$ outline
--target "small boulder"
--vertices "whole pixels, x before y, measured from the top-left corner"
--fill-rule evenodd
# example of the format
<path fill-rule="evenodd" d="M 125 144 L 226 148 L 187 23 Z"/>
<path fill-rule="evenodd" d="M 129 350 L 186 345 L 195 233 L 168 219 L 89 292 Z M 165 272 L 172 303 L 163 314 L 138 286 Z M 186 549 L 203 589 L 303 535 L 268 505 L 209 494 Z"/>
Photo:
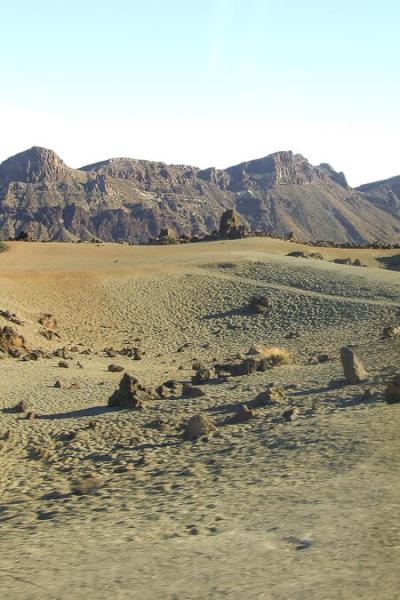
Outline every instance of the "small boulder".
<path fill-rule="evenodd" d="M 113 363 L 108 366 L 108 371 L 111 372 L 120 372 L 124 371 L 124 367 L 123 367 L 120 365 Z"/>
<path fill-rule="evenodd" d="M 202 362 L 198 359 L 194 359 L 192 363 L 192 370 L 197 371 L 201 369 L 205 368 Z"/>
<path fill-rule="evenodd" d="M 72 490 L 74 494 L 82 495 L 86 495 L 95 492 L 102 486 L 103 482 L 101 478 L 95 475 L 91 476 L 87 476 L 76 483 Z"/>
<path fill-rule="evenodd" d="M 14 411 L 18 413 L 26 413 L 33 410 L 33 405 L 31 401 L 25 399 L 21 401 L 14 407 Z"/>
<path fill-rule="evenodd" d="M 186 384 L 183 384 L 182 392 L 182 396 L 188 398 L 195 398 L 204 397 L 205 393 L 199 388 L 188 383 L 184 383 Z"/>
<path fill-rule="evenodd" d="M 156 390 L 157 393 L 160 398 L 165 399 L 170 398 L 172 394 L 172 390 L 168 387 L 165 385 L 161 385 L 157 387 Z"/>
<path fill-rule="evenodd" d="M 58 325 L 56 320 L 54 316 L 49 313 L 42 313 L 39 317 L 38 321 L 40 325 L 41 325 L 48 330 L 53 331 L 57 330 Z"/>
<path fill-rule="evenodd" d="M 73 382 L 69 387 L 69 389 L 73 390 L 77 390 L 81 389 L 81 387 L 79 383 L 77 382 Z"/>
<path fill-rule="evenodd" d="M 292 407 L 282 412 L 282 416 L 285 421 L 290 422 L 295 420 L 299 417 L 300 413 L 299 409 L 296 407 Z"/>
<path fill-rule="evenodd" d="M 387 339 L 385 338 L 398 337 L 400 336 L 400 325 L 395 325 L 391 326 L 388 326 L 383 329 L 382 338 Z"/>
<path fill-rule="evenodd" d="M 20 357 L 21 351 L 26 350 L 25 340 L 23 336 L 18 334 L 15 329 L 10 326 L 5 326 L 0 329 L 0 350 L 9 355 L 15 357 Z"/>
<path fill-rule="evenodd" d="M 207 435 L 212 432 L 216 430 L 216 428 L 212 421 L 206 416 L 201 414 L 197 414 L 190 418 L 185 426 L 183 435 L 184 439 L 191 441 L 203 436 Z"/>
<path fill-rule="evenodd" d="M 31 409 L 33 410 L 29 410 L 24 414 L 26 414 L 26 418 L 29 420 L 31 420 L 39 418 L 39 417 L 38 413 L 35 410 Z"/>
<path fill-rule="evenodd" d="M 58 367 L 61 368 L 69 368 L 69 364 L 66 360 L 62 360 L 58 362 Z"/>
<path fill-rule="evenodd" d="M 230 420 L 231 423 L 241 423 L 246 422 L 254 418 L 256 415 L 255 411 L 247 406 L 246 404 L 240 404 L 235 414 Z"/>
<path fill-rule="evenodd" d="M 344 374 L 344 375 L 348 384 L 353 385 L 360 383 L 368 378 L 368 374 L 364 368 L 362 362 L 356 355 L 353 350 L 347 347 L 342 347 L 340 353 Z"/>
<path fill-rule="evenodd" d="M 282 404 L 287 402 L 287 398 L 283 387 L 274 383 L 272 383 L 267 386 L 266 390 L 257 395 L 255 399 L 255 405 L 261 406 Z"/>
<path fill-rule="evenodd" d="M 400 376 L 396 376 L 389 384 L 385 390 L 384 397 L 387 403 L 390 404 L 400 403 Z"/>
<path fill-rule="evenodd" d="M 192 378 L 192 385 L 201 385 L 206 382 L 211 378 L 211 374 L 209 369 L 202 368 L 198 370 L 197 370 L 195 374 Z"/>
<path fill-rule="evenodd" d="M 261 296 L 254 296 L 250 299 L 249 304 L 249 310 L 256 314 L 266 314 L 270 310 L 272 306 L 272 302 L 270 297 L 265 295 Z"/>

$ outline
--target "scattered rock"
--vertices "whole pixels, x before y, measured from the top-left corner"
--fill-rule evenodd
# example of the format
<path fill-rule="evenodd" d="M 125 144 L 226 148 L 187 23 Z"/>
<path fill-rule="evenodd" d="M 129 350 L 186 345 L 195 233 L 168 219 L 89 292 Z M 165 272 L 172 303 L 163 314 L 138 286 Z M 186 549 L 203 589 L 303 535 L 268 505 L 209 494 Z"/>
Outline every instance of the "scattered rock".
<path fill-rule="evenodd" d="M 267 386 L 266 390 L 257 395 L 253 403 L 257 406 L 274 405 L 278 404 L 287 403 L 287 398 L 283 387 L 274 383 L 272 383 Z"/>
<path fill-rule="evenodd" d="M 0 329 L 0 350 L 14 357 L 18 357 L 21 355 L 21 351 L 26 350 L 26 344 L 25 340 L 23 336 L 18 334 L 11 326 L 5 326 Z"/>
<path fill-rule="evenodd" d="M 157 393 L 160 398 L 165 399 L 170 398 L 172 394 L 172 392 L 171 388 L 170 388 L 165 385 L 161 385 L 157 387 L 156 390 Z"/>
<path fill-rule="evenodd" d="M 31 401 L 27 400 L 22 400 L 14 407 L 14 411 L 18 413 L 26 413 L 33 410 L 33 404 Z"/>
<path fill-rule="evenodd" d="M 77 382 L 73 382 L 69 387 L 69 389 L 73 390 L 77 390 L 81 389 L 81 387 L 79 383 Z"/>
<path fill-rule="evenodd" d="M 293 407 L 286 410 L 282 413 L 282 417 L 283 417 L 285 421 L 290 422 L 295 420 L 300 416 L 300 412 L 298 408 L 297 407 Z"/>
<path fill-rule="evenodd" d="M 312 259 L 323 260 L 323 256 L 318 252 L 297 251 L 292 251 L 287 254 L 287 256 L 292 257 L 297 257 L 301 258 Z"/>
<path fill-rule="evenodd" d="M 344 373 L 347 383 L 351 385 L 357 384 L 367 379 L 368 375 L 364 368 L 362 363 L 360 359 L 355 355 L 354 351 L 347 347 L 342 347 L 340 353 L 341 359 Z"/>
<path fill-rule="evenodd" d="M 255 411 L 244 404 L 240 404 L 235 414 L 230 420 L 231 423 L 239 423 L 246 422 L 250 420 L 256 416 L 256 415 Z"/>
<path fill-rule="evenodd" d="M 133 465 L 130 463 L 127 464 L 119 465 L 114 468 L 114 473 L 121 473 L 132 472 L 134 469 Z"/>
<path fill-rule="evenodd" d="M 52 454 L 50 450 L 47 448 L 42 447 L 37 449 L 37 453 L 38 457 L 44 460 L 49 460 L 52 458 Z"/>
<path fill-rule="evenodd" d="M 66 360 L 62 360 L 58 362 L 58 367 L 61 368 L 69 368 L 69 364 Z"/>
<path fill-rule="evenodd" d="M 268 296 L 265 295 L 261 296 L 254 296 L 250 299 L 249 304 L 249 310 L 254 313 L 259 314 L 265 314 L 271 309 L 272 305 L 272 299 Z"/>
<path fill-rule="evenodd" d="M 192 363 L 192 370 L 197 371 L 205 368 L 203 364 L 200 360 L 196 359 L 194 359 Z"/>
<path fill-rule="evenodd" d="M 398 337 L 400 336 L 400 325 L 391 325 L 393 326 L 388 326 L 383 329 L 382 338 L 387 339 L 385 338 Z"/>
<path fill-rule="evenodd" d="M 13 323 L 20 326 L 24 324 L 22 320 L 18 318 L 16 314 L 12 313 L 8 310 L 0 310 L 0 316 Z"/>
<path fill-rule="evenodd" d="M 39 316 L 38 321 L 38 323 L 48 330 L 52 331 L 56 331 L 58 327 L 57 322 L 57 321 L 54 316 L 49 313 L 43 313 Z"/>
<path fill-rule="evenodd" d="M 84 478 L 77 482 L 73 488 L 73 493 L 80 495 L 86 495 L 95 492 L 102 486 L 103 482 L 101 478 L 97 476 L 89 476 Z"/>
<path fill-rule="evenodd" d="M 39 351 L 31 351 L 24 355 L 22 359 L 24 362 L 33 361 L 37 361 L 42 355 L 43 354 Z"/>
<path fill-rule="evenodd" d="M 389 384 L 385 390 L 384 397 L 387 403 L 390 404 L 400 403 L 400 376 L 396 376 Z"/>
<path fill-rule="evenodd" d="M 50 341 L 56 338 L 59 339 L 60 339 L 60 337 L 58 333 L 54 331 L 43 328 L 40 331 L 39 329 L 39 334 L 43 336 L 45 338 Z"/>
<path fill-rule="evenodd" d="M 326 362 L 330 360 L 330 359 L 329 355 L 325 354 L 316 354 L 318 355 L 314 355 L 310 356 L 307 362 L 309 363 L 307 364 L 321 364 Z"/>
<path fill-rule="evenodd" d="M 216 428 L 212 421 L 206 416 L 198 414 L 190 418 L 185 427 L 183 435 L 185 439 L 191 441 L 203 436 L 207 435 L 212 432 L 216 430 Z"/>
<path fill-rule="evenodd" d="M 60 380 L 57 380 L 54 385 L 55 388 L 62 388 L 62 384 L 61 384 Z"/>
<path fill-rule="evenodd" d="M 111 372 L 120 372 L 124 371 L 124 367 L 120 366 L 121 365 L 115 364 L 113 363 L 108 366 L 108 371 Z"/>
<path fill-rule="evenodd" d="M 327 354 L 318 354 L 317 357 L 316 357 L 319 363 L 324 363 L 329 361 L 330 359 L 329 355 Z"/>
<path fill-rule="evenodd" d="M 39 417 L 38 413 L 35 410 L 31 409 L 33 410 L 28 410 L 26 413 L 26 418 L 29 420 L 31 420 L 39 418 Z"/>
<path fill-rule="evenodd" d="M 188 383 L 184 383 L 182 389 L 182 396 L 188 398 L 195 398 L 204 397 L 205 393 L 199 388 L 192 385 Z"/>
<path fill-rule="evenodd" d="M 202 368 L 198 370 L 192 378 L 192 385 L 202 385 L 202 384 L 207 382 L 211 378 L 211 374 L 209 369 Z"/>
<path fill-rule="evenodd" d="M 346 258 L 336 258 L 332 261 L 337 264 L 353 266 L 359 266 L 359 267 L 363 266 L 361 262 L 358 258 L 354 260 L 348 257 Z"/>

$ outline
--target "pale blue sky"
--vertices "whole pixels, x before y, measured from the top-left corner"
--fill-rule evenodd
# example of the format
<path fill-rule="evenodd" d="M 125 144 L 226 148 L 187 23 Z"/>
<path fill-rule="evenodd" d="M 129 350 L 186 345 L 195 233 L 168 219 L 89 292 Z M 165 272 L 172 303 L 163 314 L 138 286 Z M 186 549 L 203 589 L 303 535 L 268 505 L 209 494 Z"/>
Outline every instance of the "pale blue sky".
<path fill-rule="evenodd" d="M 1 29 L 0 160 L 35 144 L 53 148 L 72 167 L 114 156 L 126 156 L 170 162 L 223 167 L 288 148 L 306 155 L 312 163 L 329 162 L 337 169 L 345 171 L 351 185 L 399 174 L 400 104 L 399 64 L 400 60 L 400 3 L 394 0 L 301 1 L 221 0 L 184 1 L 72 0 L 65 4 L 50 0 L 22 0 L 1 4 Z"/>

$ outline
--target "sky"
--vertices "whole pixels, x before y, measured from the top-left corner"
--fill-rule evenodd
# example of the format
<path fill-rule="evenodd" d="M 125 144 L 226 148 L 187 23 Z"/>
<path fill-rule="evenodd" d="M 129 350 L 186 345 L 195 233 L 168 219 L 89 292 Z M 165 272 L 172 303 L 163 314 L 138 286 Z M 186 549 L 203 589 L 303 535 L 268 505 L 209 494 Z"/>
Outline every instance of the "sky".
<path fill-rule="evenodd" d="M 57 2 L 53 0 L 2 2 L 0 46 L 0 160 L 35 145 L 54 149 L 71 168 L 113 157 L 122 156 L 181 164 L 222 168 L 281 150 L 291 150 L 307 157 L 313 165 L 328 161 L 337 171 L 344 171 L 351 186 L 400 174 L 399 142 L 400 138 L 400 3 L 396 0 L 273 0 L 112 0 L 73 0 Z"/>

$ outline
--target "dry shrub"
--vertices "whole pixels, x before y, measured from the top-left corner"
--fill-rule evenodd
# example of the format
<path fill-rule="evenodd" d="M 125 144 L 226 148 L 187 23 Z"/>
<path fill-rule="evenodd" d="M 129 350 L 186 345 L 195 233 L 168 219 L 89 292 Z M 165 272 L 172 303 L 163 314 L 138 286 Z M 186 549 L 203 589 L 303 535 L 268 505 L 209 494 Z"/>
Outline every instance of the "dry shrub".
<path fill-rule="evenodd" d="M 261 358 L 265 359 L 273 366 L 285 364 L 291 364 L 294 362 L 292 356 L 289 351 L 283 348 L 277 347 L 268 347 L 258 344 L 252 347 L 249 352 L 251 354 L 256 354 Z"/>

